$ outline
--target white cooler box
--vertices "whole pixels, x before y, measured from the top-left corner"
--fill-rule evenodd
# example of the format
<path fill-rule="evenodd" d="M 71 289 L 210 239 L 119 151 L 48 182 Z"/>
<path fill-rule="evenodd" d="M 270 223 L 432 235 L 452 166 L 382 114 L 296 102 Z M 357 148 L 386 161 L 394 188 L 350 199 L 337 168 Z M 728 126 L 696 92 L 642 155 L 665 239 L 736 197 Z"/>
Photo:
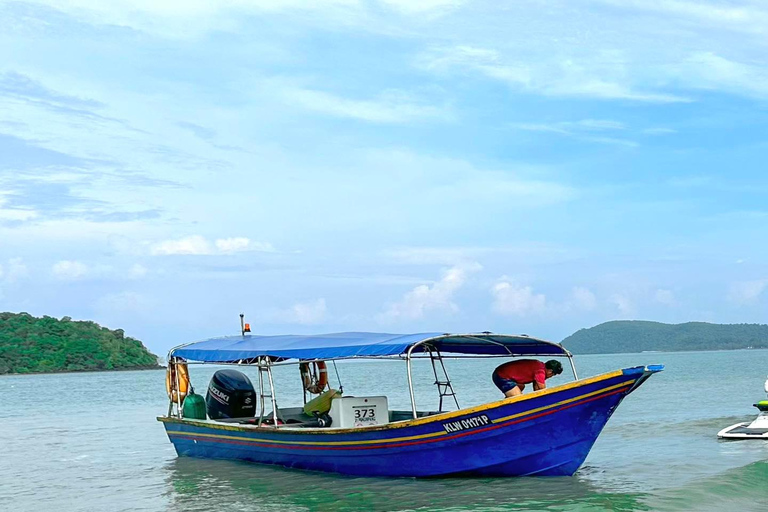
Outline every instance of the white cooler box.
<path fill-rule="evenodd" d="M 337 397 L 332 400 L 329 414 L 332 420 L 331 428 L 342 428 L 361 427 L 375 425 L 383 425 L 389 423 L 388 401 L 386 396 L 375 396 L 373 397 Z"/>

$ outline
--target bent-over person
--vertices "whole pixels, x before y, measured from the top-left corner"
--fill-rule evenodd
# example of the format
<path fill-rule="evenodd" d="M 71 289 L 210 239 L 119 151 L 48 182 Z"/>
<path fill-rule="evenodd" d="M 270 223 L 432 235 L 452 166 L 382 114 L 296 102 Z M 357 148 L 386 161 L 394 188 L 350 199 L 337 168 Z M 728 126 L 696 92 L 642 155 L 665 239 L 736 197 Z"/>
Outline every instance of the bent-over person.
<path fill-rule="evenodd" d="M 492 379 L 494 383 L 506 397 L 511 397 L 521 395 L 526 384 L 532 383 L 534 391 L 546 388 L 546 380 L 556 375 L 558 375 L 563 372 L 562 364 L 558 361 L 554 360 L 550 360 L 545 363 L 537 360 L 529 359 L 521 359 L 505 363 L 497 367 L 492 374 Z"/>

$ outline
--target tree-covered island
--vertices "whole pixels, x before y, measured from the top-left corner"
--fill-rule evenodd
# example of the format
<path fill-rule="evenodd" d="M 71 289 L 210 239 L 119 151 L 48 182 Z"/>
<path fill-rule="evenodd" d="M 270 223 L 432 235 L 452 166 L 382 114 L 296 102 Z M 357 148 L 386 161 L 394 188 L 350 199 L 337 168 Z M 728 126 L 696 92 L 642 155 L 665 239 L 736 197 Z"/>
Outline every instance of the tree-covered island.
<path fill-rule="evenodd" d="M 73 321 L 68 316 L 61 319 L 45 316 L 38 318 L 25 313 L 6 313 L 0 313 L 0 375 L 51 372 L 98 371 L 159 368 L 156 356 L 148 351 L 140 341 L 124 335 L 123 329 L 110 330 L 90 321 Z M 658 351 L 719 350 L 757 348 L 768 348 L 768 325 L 756 324 L 714 324 L 699 322 L 673 324 L 645 321 L 611 321 L 586 329 L 582 329 L 561 341 L 564 346 L 576 354 Z"/>
<path fill-rule="evenodd" d="M 580 330 L 561 341 L 566 348 L 576 354 L 605 353 L 623 353 L 649 351 L 679 351 L 751 349 L 768 348 L 768 325 L 758 324 L 714 324 L 702 322 L 691 322 L 679 324 L 668 324 L 656 322 L 637 321 L 614 321 L 606 322 L 590 328 Z"/>
<path fill-rule="evenodd" d="M 38 318 L 25 313 L 16 313 L 0 312 L 0 374 L 17 374 L 47 372 L 99 371 L 159 368 L 156 356 L 148 351 L 140 341 L 124 335 L 123 329 L 110 330 L 90 321 L 73 321 L 68 316 L 61 319 L 45 316 Z"/>

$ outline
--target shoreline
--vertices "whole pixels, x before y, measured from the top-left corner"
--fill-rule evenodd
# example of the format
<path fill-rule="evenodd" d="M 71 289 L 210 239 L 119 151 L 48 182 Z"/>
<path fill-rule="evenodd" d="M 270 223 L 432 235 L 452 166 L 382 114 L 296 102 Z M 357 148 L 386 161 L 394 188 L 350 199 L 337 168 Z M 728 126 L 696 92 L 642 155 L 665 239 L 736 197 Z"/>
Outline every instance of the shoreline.
<path fill-rule="evenodd" d="M 146 366 L 131 368 L 105 369 L 95 369 L 73 370 L 58 370 L 42 372 L 34 372 L 16 373 L 12 372 L 0 374 L 0 378 L 7 376 L 45 375 L 60 374 L 89 373 L 103 373 L 114 372 L 137 371 L 144 371 L 163 370 L 167 367 L 158 365 L 156 366 Z"/>
<path fill-rule="evenodd" d="M 727 352 L 750 351 L 755 351 L 768 350 L 768 347 L 762 347 L 748 348 L 725 349 L 706 349 L 684 350 L 651 350 L 632 352 L 583 352 L 573 353 L 574 357 L 589 355 L 617 355 L 630 354 L 634 355 L 651 354 L 671 354 L 690 353 L 713 352 Z"/>

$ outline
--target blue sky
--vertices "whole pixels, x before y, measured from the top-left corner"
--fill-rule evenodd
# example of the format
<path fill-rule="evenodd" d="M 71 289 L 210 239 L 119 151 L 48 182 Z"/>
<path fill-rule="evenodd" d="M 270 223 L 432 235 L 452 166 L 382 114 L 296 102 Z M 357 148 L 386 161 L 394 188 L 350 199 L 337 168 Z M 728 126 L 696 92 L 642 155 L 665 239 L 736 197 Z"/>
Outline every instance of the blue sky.
<path fill-rule="evenodd" d="M 360 331 L 486 331 L 530 334 L 559 340 L 580 328 L 615 319 L 765 323 L 768 300 L 768 175 L 768 5 L 759 1 L 616 0 L 483 2 L 455 0 L 207 1 L 0 1 L 0 309 L 94 320 L 139 338 L 159 354 L 178 343 L 236 331 L 241 310 L 258 333 Z"/>

